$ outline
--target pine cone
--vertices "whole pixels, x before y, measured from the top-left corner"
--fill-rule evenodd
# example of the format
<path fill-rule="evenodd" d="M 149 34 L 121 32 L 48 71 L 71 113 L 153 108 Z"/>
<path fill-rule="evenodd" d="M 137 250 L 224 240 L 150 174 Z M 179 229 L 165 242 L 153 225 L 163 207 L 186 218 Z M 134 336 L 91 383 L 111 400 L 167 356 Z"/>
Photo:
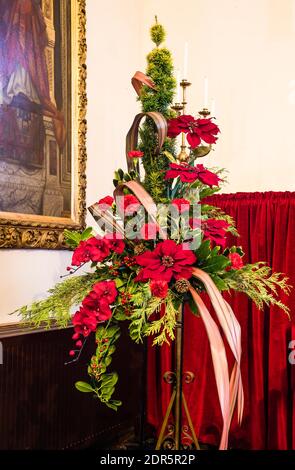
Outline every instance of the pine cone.
<path fill-rule="evenodd" d="M 189 281 L 186 279 L 180 279 L 176 281 L 175 286 L 176 291 L 183 294 L 187 292 L 188 292 L 190 285 Z"/>
<path fill-rule="evenodd" d="M 147 250 L 146 249 L 145 245 L 142 243 L 137 244 L 134 248 L 134 253 L 135 255 L 139 255 L 143 253 L 143 252 Z"/>

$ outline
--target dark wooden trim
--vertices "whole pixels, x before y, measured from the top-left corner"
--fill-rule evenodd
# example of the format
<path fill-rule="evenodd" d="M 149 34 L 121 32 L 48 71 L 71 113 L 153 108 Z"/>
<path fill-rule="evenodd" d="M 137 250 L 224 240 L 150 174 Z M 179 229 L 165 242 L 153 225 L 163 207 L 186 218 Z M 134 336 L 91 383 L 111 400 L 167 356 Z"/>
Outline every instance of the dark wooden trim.
<path fill-rule="evenodd" d="M 0 339 L 25 335 L 27 335 L 46 332 L 45 331 L 59 330 L 61 329 L 53 320 L 48 328 L 48 324 L 41 325 L 38 327 L 33 327 L 25 324 L 21 322 L 17 322 L 5 324 L 0 324 Z M 70 323 L 65 329 L 71 328 L 72 326 Z"/>

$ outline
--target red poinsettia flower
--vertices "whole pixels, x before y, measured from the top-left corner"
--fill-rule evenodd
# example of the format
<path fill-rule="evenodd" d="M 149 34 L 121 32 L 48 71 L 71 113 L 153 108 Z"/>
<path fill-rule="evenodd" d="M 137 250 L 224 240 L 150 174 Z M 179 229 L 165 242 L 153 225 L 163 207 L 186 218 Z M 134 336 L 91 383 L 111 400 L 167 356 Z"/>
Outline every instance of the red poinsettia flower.
<path fill-rule="evenodd" d="M 168 137 L 174 138 L 178 136 L 181 132 L 187 133 L 189 129 L 189 123 L 194 121 L 194 117 L 190 115 L 181 115 L 181 116 L 169 120 L 168 123 L 168 134 L 167 132 Z"/>
<path fill-rule="evenodd" d="M 182 245 L 178 245 L 172 240 L 165 240 L 157 245 L 154 251 L 147 251 L 136 257 L 137 264 L 143 267 L 140 271 L 136 280 L 140 281 L 149 279 L 169 281 L 174 277 L 175 279 L 186 278 L 186 279 L 190 278 L 192 274 L 192 270 L 191 266 L 196 262 L 196 257 L 192 251 L 183 249 Z"/>
<path fill-rule="evenodd" d="M 237 252 L 233 252 L 235 253 L 229 253 L 228 257 L 231 262 L 231 268 L 233 269 L 237 269 L 237 270 L 241 269 L 244 265 L 242 258 Z"/>
<path fill-rule="evenodd" d="M 201 118 L 197 119 L 190 115 L 183 115 L 176 118 L 170 120 L 168 124 L 168 137 L 174 138 L 182 132 L 187 134 L 187 140 L 190 145 L 193 149 L 197 147 L 201 144 L 201 141 L 211 144 L 216 143 L 217 139 L 217 135 L 220 131 L 217 125 L 212 122 L 212 118 L 205 119 Z"/>
<path fill-rule="evenodd" d="M 75 334 L 72 339 L 77 339 L 81 335 L 87 337 L 91 332 L 96 330 L 97 325 L 98 321 L 95 312 L 87 309 L 82 306 L 73 316 L 72 322 L 74 326 Z"/>
<path fill-rule="evenodd" d="M 210 187 L 214 186 L 218 186 L 220 179 L 216 174 L 208 170 L 201 164 L 194 166 L 190 165 L 186 163 L 180 164 L 170 163 L 170 169 L 166 173 L 165 179 L 169 179 L 173 178 L 180 177 L 180 180 L 184 183 L 192 183 L 198 180 L 205 184 L 210 186 Z"/>
<path fill-rule="evenodd" d="M 113 251 L 118 254 L 122 254 L 125 248 L 125 243 L 122 238 L 123 238 L 121 234 L 114 234 L 108 233 L 110 234 L 106 234 L 105 238 L 108 242 L 108 244 L 110 251 Z"/>
<path fill-rule="evenodd" d="M 190 207 L 190 201 L 184 198 L 176 198 L 178 199 L 173 199 L 171 202 L 172 205 L 177 207 L 179 212 L 182 213 L 189 211 Z"/>
<path fill-rule="evenodd" d="M 128 195 L 121 197 L 119 202 L 121 211 L 124 212 L 125 216 L 130 216 L 132 215 L 140 209 L 141 205 L 137 198 L 133 195 Z"/>
<path fill-rule="evenodd" d="M 144 152 L 135 150 L 131 151 L 128 152 L 128 157 L 131 158 L 140 158 L 144 156 Z"/>
<path fill-rule="evenodd" d="M 99 300 L 99 301 L 103 300 L 110 304 L 114 302 L 118 294 L 116 287 L 116 285 L 114 281 L 100 281 L 93 286 L 93 291 L 96 295 Z"/>
<path fill-rule="evenodd" d="M 168 291 L 168 284 L 166 281 L 158 280 L 152 280 L 150 284 L 150 289 L 153 296 L 160 298 L 166 298 Z"/>
<path fill-rule="evenodd" d="M 150 222 L 149 223 L 145 223 L 141 229 L 140 232 L 142 239 L 147 240 L 155 240 L 156 238 L 156 236 L 159 231 L 159 227 L 156 223 Z"/>
<path fill-rule="evenodd" d="M 219 219 L 209 219 L 207 220 L 202 222 L 202 229 L 204 232 L 204 237 L 205 239 L 209 239 L 217 245 L 222 247 L 223 248 L 224 248 L 226 241 L 226 232 L 229 226 L 229 225 L 225 220 Z"/>

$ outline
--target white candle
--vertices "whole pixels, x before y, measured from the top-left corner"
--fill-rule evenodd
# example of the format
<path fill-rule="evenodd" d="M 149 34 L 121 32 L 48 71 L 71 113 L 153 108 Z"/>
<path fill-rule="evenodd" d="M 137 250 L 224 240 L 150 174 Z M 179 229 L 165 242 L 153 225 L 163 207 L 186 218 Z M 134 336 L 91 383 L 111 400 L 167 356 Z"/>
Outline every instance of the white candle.
<path fill-rule="evenodd" d="M 206 76 L 204 79 L 204 108 L 208 108 L 208 79 Z"/>
<path fill-rule="evenodd" d="M 211 102 L 211 110 L 210 108 L 211 116 L 214 117 L 215 117 L 216 110 L 216 106 L 215 99 L 212 99 Z"/>
<path fill-rule="evenodd" d="M 181 77 L 180 73 L 180 69 L 177 70 L 176 79 L 177 83 L 176 96 L 176 103 L 180 103 L 181 101 L 180 80 L 181 80 L 180 75 Z"/>
<path fill-rule="evenodd" d="M 188 78 L 188 42 L 185 42 L 184 49 L 184 57 L 183 74 L 183 78 L 186 79 Z"/>

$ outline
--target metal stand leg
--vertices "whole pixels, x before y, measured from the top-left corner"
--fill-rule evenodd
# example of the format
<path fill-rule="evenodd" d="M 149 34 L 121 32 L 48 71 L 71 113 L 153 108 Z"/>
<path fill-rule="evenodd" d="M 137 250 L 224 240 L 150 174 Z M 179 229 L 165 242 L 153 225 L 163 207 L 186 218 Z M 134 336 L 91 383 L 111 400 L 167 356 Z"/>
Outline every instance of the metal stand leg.
<path fill-rule="evenodd" d="M 183 431 L 186 436 L 190 438 L 196 449 L 200 450 L 200 448 L 193 426 L 187 403 L 183 391 L 183 321 L 184 305 L 181 305 L 177 316 L 176 331 L 176 348 L 175 352 L 176 356 L 176 372 L 166 372 L 164 375 L 165 382 L 169 384 L 174 384 L 174 388 L 161 428 L 156 447 L 156 451 L 162 448 L 169 449 L 180 450 L 185 447 L 182 442 L 182 437 Z M 184 431 L 182 424 L 182 404 L 188 421 L 188 425 L 191 435 Z M 190 372 L 185 372 L 185 383 L 191 383 L 194 379 L 194 374 Z M 169 426 L 168 422 L 174 408 L 174 426 Z"/>

